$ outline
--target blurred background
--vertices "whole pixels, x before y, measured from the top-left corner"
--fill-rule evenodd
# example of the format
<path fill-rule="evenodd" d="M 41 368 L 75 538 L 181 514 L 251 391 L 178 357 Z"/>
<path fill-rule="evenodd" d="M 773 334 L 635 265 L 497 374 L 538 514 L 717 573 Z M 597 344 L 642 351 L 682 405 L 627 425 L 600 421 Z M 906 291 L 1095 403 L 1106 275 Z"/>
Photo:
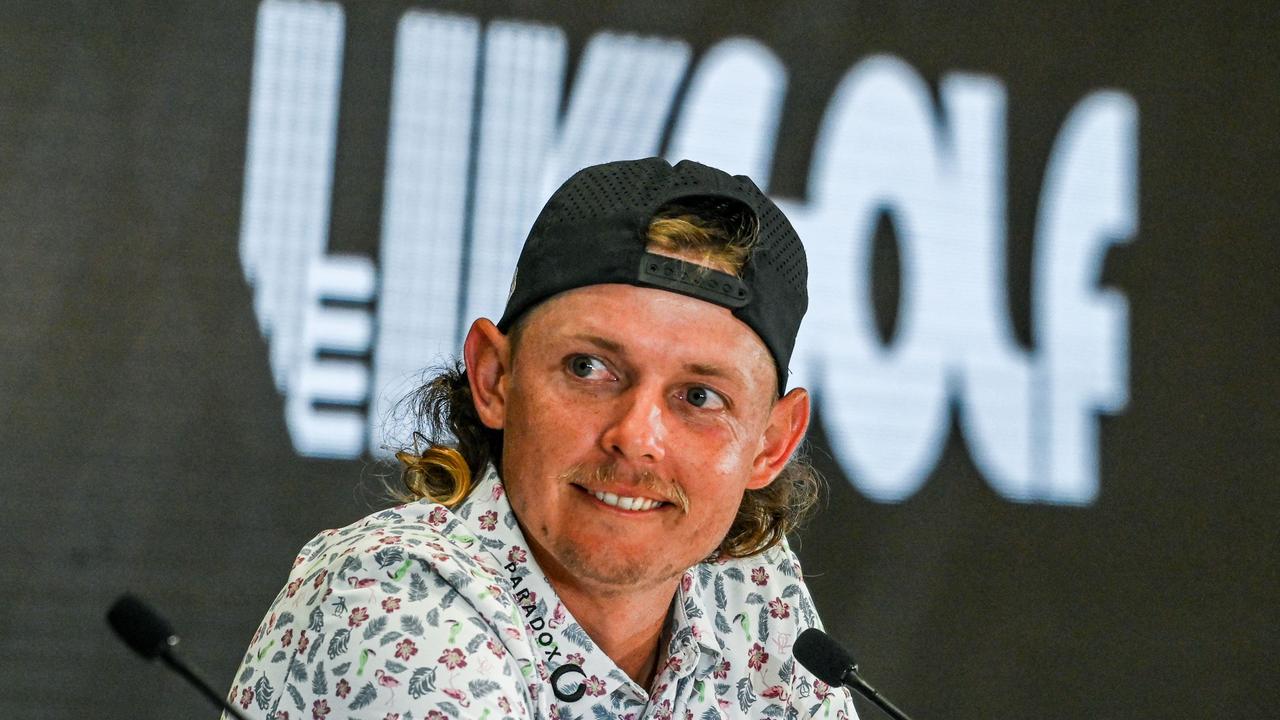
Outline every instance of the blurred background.
<path fill-rule="evenodd" d="M 549 192 L 578 166 L 625 157 L 688 157 L 750 176 L 783 205 L 809 247 L 811 303 L 792 374 L 816 396 L 812 456 L 831 483 L 824 509 L 795 539 L 826 627 L 856 654 L 866 678 L 917 718 L 1274 718 L 1280 645 L 1280 442 L 1280 203 L 1280 12 L 1273 3 L 766 3 L 347 2 L 286 0 L 214 3 L 0 3 L 0 432 L 6 479 L 0 510 L 0 717 L 214 717 L 195 693 L 119 645 L 101 619 L 113 597 L 129 589 L 155 602 L 177 625 L 187 656 L 223 689 L 302 543 L 379 508 L 388 452 L 406 432 L 394 404 L 428 366 L 450 357 L 471 318 L 499 313 L 523 234 Z"/>

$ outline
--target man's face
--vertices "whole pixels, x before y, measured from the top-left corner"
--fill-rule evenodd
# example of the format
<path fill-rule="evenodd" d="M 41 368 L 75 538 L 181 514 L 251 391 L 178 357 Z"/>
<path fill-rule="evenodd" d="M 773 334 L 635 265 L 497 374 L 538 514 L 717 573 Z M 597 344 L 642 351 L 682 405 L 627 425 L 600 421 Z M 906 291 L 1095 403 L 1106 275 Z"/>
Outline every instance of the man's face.
<path fill-rule="evenodd" d="M 502 473 L 510 501 L 539 562 L 552 578 L 588 584 L 594 592 L 619 592 L 666 582 L 712 553 L 728 531 L 745 490 L 766 486 L 781 468 L 808 424 L 808 400 L 800 389 L 777 401 L 773 361 L 759 337 L 725 308 L 671 292 L 623 285 L 596 285 L 564 293 L 538 306 L 526 317 L 514 349 L 488 324 L 489 336 L 499 338 L 490 357 L 505 365 L 492 384 L 496 405 L 480 397 L 476 403 L 486 424 L 504 429 Z M 473 361 L 473 337 L 468 337 L 468 365 Z"/>

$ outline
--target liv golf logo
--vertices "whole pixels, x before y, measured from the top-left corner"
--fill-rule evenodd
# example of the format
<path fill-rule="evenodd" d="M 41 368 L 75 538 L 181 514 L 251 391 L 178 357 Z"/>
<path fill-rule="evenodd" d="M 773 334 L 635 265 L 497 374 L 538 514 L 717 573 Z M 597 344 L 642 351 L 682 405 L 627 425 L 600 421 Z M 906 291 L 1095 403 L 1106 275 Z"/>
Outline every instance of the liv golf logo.
<path fill-rule="evenodd" d="M 769 49 L 750 39 L 725 39 L 692 63 L 690 47 L 681 40 L 600 32 L 586 42 L 571 90 L 566 87 L 568 42 L 556 27 L 410 10 L 400 19 L 395 47 L 381 240 L 377 259 L 326 252 L 344 34 L 344 12 L 335 2 L 264 0 L 258 14 L 241 233 L 241 258 L 296 452 L 311 457 L 354 458 L 380 447 L 390 406 L 413 385 L 423 367 L 456 354 L 470 318 L 499 316 L 521 242 L 546 196 L 574 170 L 592 163 L 657 154 L 667 130 L 665 154 L 751 175 L 767 191 L 788 72 Z M 942 76 L 937 103 L 921 75 L 899 58 L 877 54 L 851 67 L 830 98 L 812 153 L 806 198 L 776 198 L 807 243 L 812 303 L 795 352 L 793 384 L 810 387 L 833 453 L 856 490 L 877 501 L 900 502 L 918 491 L 944 447 L 953 406 L 971 455 L 993 490 L 1013 501 L 1088 505 L 1098 494 L 1098 415 L 1120 412 L 1127 402 L 1127 305 L 1122 295 L 1099 287 L 1100 268 L 1110 245 L 1130 239 L 1136 230 L 1137 108 L 1126 93 L 1099 90 L 1080 98 L 1058 131 L 1041 188 L 1032 267 L 1032 351 L 1016 344 L 1005 299 L 1006 232 L 1006 90 L 994 77 L 954 72 Z M 893 340 L 881 342 L 871 304 L 870 254 L 876 222 L 886 212 L 893 221 L 900 253 L 901 300 Z"/>

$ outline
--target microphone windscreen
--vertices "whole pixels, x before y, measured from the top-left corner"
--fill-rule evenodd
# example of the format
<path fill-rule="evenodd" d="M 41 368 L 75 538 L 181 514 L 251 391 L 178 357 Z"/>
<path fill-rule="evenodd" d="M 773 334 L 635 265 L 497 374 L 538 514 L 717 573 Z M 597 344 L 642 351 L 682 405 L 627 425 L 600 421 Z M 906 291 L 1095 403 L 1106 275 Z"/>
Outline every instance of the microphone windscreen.
<path fill-rule="evenodd" d="M 148 659 L 152 659 L 160 655 L 169 643 L 169 639 L 174 635 L 172 627 L 150 607 L 137 597 L 127 594 L 118 598 L 107 613 L 107 621 L 119 637 L 136 652 Z"/>
<path fill-rule="evenodd" d="M 800 634 L 793 645 L 793 654 L 796 660 L 811 673 L 833 687 L 838 687 L 844 683 L 845 674 L 856 665 L 851 655 L 834 640 L 818 628 L 808 628 Z"/>

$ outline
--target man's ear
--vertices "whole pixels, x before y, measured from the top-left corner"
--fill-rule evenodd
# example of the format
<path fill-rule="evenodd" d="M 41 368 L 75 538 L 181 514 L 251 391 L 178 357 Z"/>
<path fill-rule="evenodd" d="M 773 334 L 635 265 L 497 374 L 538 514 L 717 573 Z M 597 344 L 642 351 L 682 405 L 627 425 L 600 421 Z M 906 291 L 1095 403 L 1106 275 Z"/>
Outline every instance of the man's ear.
<path fill-rule="evenodd" d="M 761 443 L 760 450 L 753 462 L 751 477 L 747 485 L 747 489 L 760 489 L 770 484 L 782 471 L 804 437 L 810 420 L 810 397 L 804 388 L 794 388 L 773 405 Z"/>
<path fill-rule="evenodd" d="M 506 399 L 511 364 L 509 339 L 487 318 L 480 318 L 473 323 L 464 342 L 463 354 L 474 405 L 480 419 L 486 427 L 497 430 L 504 428 Z"/>

